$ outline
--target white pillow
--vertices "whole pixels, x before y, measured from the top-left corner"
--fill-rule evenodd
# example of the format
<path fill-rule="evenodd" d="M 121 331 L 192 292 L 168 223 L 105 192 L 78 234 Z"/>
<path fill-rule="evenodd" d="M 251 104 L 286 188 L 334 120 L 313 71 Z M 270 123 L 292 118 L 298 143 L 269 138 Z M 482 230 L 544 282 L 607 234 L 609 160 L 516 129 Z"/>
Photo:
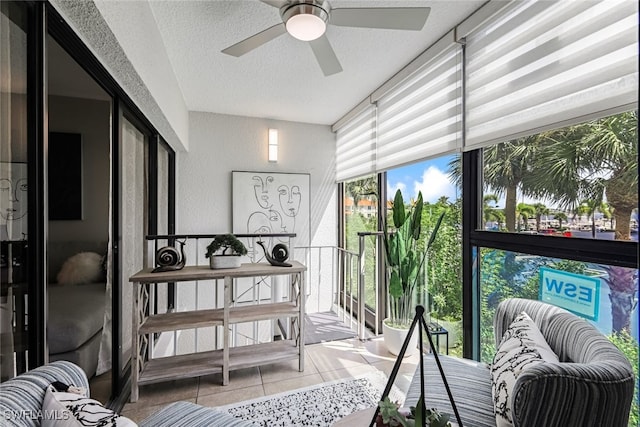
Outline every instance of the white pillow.
<path fill-rule="evenodd" d="M 133 421 L 128 418 L 120 416 L 116 413 L 105 407 L 99 402 L 81 395 L 73 393 L 56 391 L 53 386 L 49 386 L 46 391 L 43 406 L 41 427 L 73 427 L 96 426 L 135 427 L 137 426 Z"/>
<path fill-rule="evenodd" d="M 511 413 L 512 407 L 512 391 L 518 377 L 523 370 L 540 363 L 549 362 L 559 362 L 558 358 L 548 345 L 542 334 L 535 323 L 526 313 L 522 312 L 512 322 L 504 335 L 496 353 L 491 367 L 492 381 L 492 394 L 497 427 L 512 426 L 512 417 Z"/>
<path fill-rule="evenodd" d="M 103 267 L 103 256 L 94 252 L 81 252 L 72 256 L 65 261 L 57 276 L 57 282 L 60 284 L 73 285 L 98 282 L 101 281 L 104 272 Z"/>

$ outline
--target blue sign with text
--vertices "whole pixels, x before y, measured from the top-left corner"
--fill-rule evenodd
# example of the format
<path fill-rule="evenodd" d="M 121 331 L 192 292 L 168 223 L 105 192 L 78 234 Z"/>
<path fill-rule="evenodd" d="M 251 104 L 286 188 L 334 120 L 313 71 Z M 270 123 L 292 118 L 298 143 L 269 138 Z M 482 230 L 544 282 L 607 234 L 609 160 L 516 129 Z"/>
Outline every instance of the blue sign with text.
<path fill-rule="evenodd" d="M 540 270 L 540 286 L 539 299 L 552 304 L 566 309 L 585 318 L 596 321 L 598 320 L 600 288 L 600 279 L 592 277 L 541 267 Z"/>

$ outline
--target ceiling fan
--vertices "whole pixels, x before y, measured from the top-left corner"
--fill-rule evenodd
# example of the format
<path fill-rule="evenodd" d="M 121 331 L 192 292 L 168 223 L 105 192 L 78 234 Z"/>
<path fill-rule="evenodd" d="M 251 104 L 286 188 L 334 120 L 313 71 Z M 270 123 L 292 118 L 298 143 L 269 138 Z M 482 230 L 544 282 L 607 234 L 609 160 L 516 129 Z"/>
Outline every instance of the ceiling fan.
<path fill-rule="evenodd" d="M 238 57 L 243 55 L 287 32 L 297 39 L 309 42 L 313 52 L 325 76 L 333 75 L 342 71 L 340 63 L 325 33 L 327 24 L 352 27 L 391 29 L 419 31 L 423 28 L 430 11 L 430 7 L 376 7 L 354 8 L 332 8 L 327 0 L 260 0 L 264 3 L 279 8 L 281 17 L 283 22 L 266 29 L 223 50 L 223 53 Z"/>

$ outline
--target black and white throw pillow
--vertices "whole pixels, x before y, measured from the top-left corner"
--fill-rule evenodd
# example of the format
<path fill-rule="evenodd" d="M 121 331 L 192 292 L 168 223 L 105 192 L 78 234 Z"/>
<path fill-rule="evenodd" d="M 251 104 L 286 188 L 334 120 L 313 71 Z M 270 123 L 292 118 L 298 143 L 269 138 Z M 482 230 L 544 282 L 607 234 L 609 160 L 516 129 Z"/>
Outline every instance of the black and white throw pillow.
<path fill-rule="evenodd" d="M 134 427 L 138 426 L 128 418 L 120 416 L 116 413 L 105 407 L 99 402 L 89 398 L 82 394 L 61 391 L 57 391 L 55 387 L 51 384 L 46 391 L 43 405 L 41 426 L 46 427 L 84 427 L 88 426 L 121 427 Z"/>
<path fill-rule="evenodd" d="M 522 312 L 513 321 L 505 333 L 494 357 L 491 369 L 492 379 L 492 394 L 497 427 L 503 427 L 512 426 L 511 405 L 512 391 L 518 377 L 522 371 L 533 365 L 546 362 L 558 362 L 558 358 L 548 345 L 542 334 L 534 322 L 526 313 Z"/>

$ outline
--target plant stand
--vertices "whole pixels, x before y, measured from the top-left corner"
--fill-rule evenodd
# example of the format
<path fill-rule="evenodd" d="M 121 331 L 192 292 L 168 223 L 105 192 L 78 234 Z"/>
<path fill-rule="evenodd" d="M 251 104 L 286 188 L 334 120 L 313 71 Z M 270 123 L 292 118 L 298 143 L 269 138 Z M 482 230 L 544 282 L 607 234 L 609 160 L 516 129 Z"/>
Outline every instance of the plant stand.
<path fill-rule="evenodd" d="M 416 325 L 420 321 L 419 332 L 420 367 L 421 395 L 424 402 L 424 363 L 423 340 L 423 330 L 427 335 L 431 350 L 437 365 L 449 398 L 459 427 L 463 427 L 459 414 L 452 395 L 439 358 L 438 352 L 433 343 L 432 335 L 429 330 L 423 316 L 425 311 L 423 306 L 419 305 L 416 308 L 416 313 L 409 329 L 409 332 L 403 344 L 382 395 L 380 401 L 384 400 L 389 394 L 393 385 Z M 374 426 L 380 409 L 377 405 L 369 426 Z"/>

